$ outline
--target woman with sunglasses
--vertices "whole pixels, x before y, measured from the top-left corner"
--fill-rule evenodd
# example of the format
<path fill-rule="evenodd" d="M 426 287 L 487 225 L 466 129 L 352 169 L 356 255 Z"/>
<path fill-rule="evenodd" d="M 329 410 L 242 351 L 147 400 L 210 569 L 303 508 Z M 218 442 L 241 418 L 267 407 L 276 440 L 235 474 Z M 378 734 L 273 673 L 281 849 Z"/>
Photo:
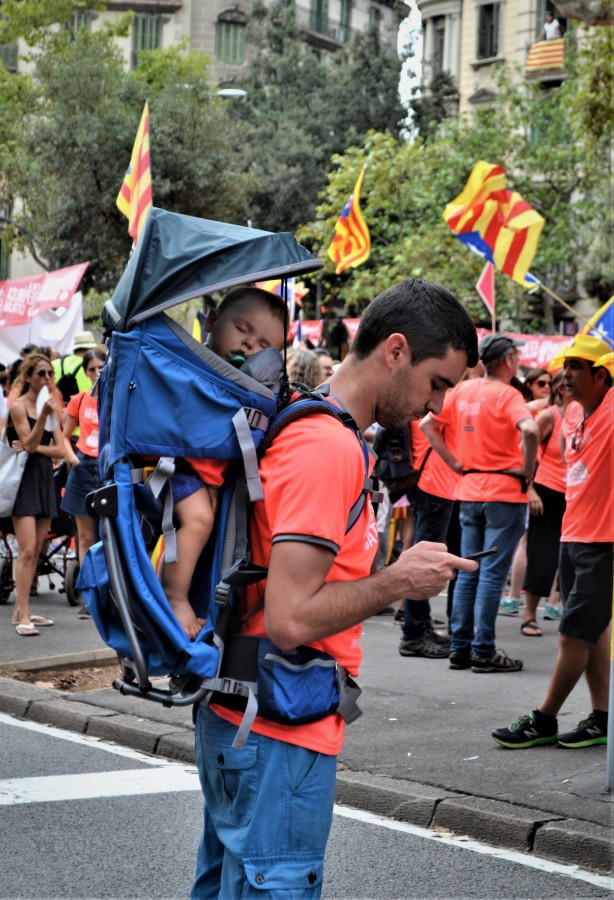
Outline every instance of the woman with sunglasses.
<path fill-rule="evenodd" d="M 72 396 L 67 406 L 63 429 L 66 451 L 65 460 L 71 466 L 61 504 L 61 509 L 74 517 L 76 524 L 79 561 L 82 565 L 86 551 L 95 543 L 94 521 L 88 514 L 85 507 L 85 497 L 100 486 L 98 471 L 98 421 L 97 378 L 106 361 L 106 353 L 99 349 L 91 349 L 83 356 L 83 370 L 92 383 L 92 391 L 82 391 Z M 71 436 L 78 425 L 79 431 L 76 445 L 77 453 L 72 449 Z M 83 605 L 79 612 L 79 618 L 90 618 L 87 609 Z"/>
<path fill-rule="evenodd" d="M 552 378 L 551 373 L 544 369 L 540 368 L 532 368 L 525 374 L 523 385 L 523 393 L 528 406 L 531 410 L 534 417 L 551 403 Z"/>
<path fill-rule="evenodd" d="M 14 399 L 10 407 L 7 428 L 7 438 L 15 450 L 29 452 L 12 514 L 14 531 L 18 547 L 18 556 L 15 569 L 16 601 L 12 621 L 19 636 L 38 636 L 38 627 L 52 625 L 52 620 L 30 614 L 29 598 L 42 545 L 47 536 L 52 519 L 58 514 L 53 477 L 53 461 L 64 457 L 64 445 L 59 420 L 61 401 L 55 385 L 52 365 L 49 357 L 38 350 L 29 354 L 22 362 L 15 383 Z M 47 388 L 48 395 L 37 412 L 37 401 L 42 388 Z M 48 429 L 48 418 L 54 414 L 53 429 Z"/>

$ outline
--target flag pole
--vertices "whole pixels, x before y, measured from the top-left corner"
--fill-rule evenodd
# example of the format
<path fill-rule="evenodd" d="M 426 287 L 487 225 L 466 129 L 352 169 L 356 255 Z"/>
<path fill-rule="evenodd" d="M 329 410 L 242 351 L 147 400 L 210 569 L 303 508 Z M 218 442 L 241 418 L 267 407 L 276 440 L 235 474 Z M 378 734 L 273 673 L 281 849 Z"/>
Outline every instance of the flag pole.
<path fill-rule="evenodd" d="M 540 281 L 539 284 L 542 289 L 550 296 L 558 302 L 570 312 L 586 326 L 590 327 L 589 321 L 582 315 L 577 312 L 573 307 L 566 303 L 562 298 Z M 604 335 L 602 339 L 614 348 L 614 344 L 612 343 L 612 339 Z"/>

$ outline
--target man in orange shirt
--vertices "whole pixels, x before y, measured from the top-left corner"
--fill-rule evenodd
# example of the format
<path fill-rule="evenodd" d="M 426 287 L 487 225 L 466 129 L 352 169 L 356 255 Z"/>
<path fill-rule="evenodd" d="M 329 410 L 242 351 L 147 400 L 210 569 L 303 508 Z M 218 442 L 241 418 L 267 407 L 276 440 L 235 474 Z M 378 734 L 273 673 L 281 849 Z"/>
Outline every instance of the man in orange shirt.
<path fill-rule="evenodd" d="M 546 695 L 533 713 L 523 716 L 508 728 L 498 728 L 491 734 L 502 747 L 516 749 L 556 743 L 569 749 L 606 744 L 607 738 L 609 679 L 609 651 L 608 628 L 611 618 L 614 527 L 614 398 L 611 373 L 601 363 L 601 357 L 612 349 L 604 342 L 592 336 L 577 335 L 564 351 L 564 382 L 572 399 L 566 411 L 562 429 L 567 470 L 566 509 L 563 517 L 559 563 L 559 579 L 563 612 L 559 628 L 559 650 Z M 594 710 L 572 732 L 557 734 L 557 714 L 583 674 L 586 678 Z"/>
<path fill-rule="evenodd" d="M 275 437 L 259 465 L 265 499 L 254 504 L 250 533 L 252 562 L 268 569 L 267 579 L 246 588 L 241 638 L 268 638 L 275 646 L 265 659 L 282 659 L 308 644 L 356 677 L 361 657 L 361 622 L 404 596 L 429 597 L 437 594 L 457 570 L 473 571 L 478 565 L 448 553 L 444 544 L 423 542 L 402 553 L 397 562 L 370 576 L 378 541 L 371 499 L 367 496 L 355 524 L 348 528 L 348 515 L 365 489 L 365 460 L 361 438 L 330 415 L 315 414 L 290 423 Z M 229 706 L 198 707 L 195 725 L 196 757 L 205 798 L 205 821 L 191 898 L 258 896 L 320 896 L 325 848 L 332 820 L 337 755 L 343 742 L 344 720 L 338 711 L 302 724 L 285 724 L 258 714 L 242 750 L 232 746 L 243 713 Z M 340 368 L 329 378 L 329 401 L 365 431 L 375 420 L 387 428 L 401 428 L 409 421 L 440 410 L 446 390 L 460 379 L 467 364 L 474 365 L 478 351 L 475 329 L 465 310 L 448 291 L 430 282 L 408 281 L 388 289 L 369 304 L 362 316 L 353 347 Z M 314 678 L 323 668 L 311 666 Z"/>
<path fill-rule="evenodd" d="M 443 428 L 455 428 L 455 451 L 443 459 L 462 476 L 456 495 L 460 501 L 461 540 L 462 556 L 467 556 L 497 547 L 497 554 L 482 559 L 478 573 L 459 573 L 455 588 L 450 622 L 452 641 L 449 665 L 452 669 L 472 669 L 475 673 L 513 672 L 522 669 L 522 661 L 510 659 L 506 654 L 495 649 L 495 625 L 501 593 L 516 545 L 523 531 L 527 505 L 526 485 L 534 470 L 537 448 L 537 428 L 522 395 L 509 385 L 517 370 L 519 342 L 495 332 L 480 342 L 479 353 L 486 370 L 485 377 L 461 382 L 450 394 L 445 407 L 438 421 Z"/>

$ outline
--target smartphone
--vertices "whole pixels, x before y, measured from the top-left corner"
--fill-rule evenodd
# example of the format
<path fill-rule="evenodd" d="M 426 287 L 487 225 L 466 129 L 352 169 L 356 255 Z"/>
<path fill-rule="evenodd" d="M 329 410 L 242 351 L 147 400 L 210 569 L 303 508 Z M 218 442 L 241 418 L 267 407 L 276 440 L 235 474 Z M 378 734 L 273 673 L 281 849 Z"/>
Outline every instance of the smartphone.
<path fill-rule="evenodd" d="M 496 555 L 498 552 L 498 547 L 492 547 L 492 548 L 466 556 L 465 559 L 474 560 L 479 560 L 485 557 Z"/>

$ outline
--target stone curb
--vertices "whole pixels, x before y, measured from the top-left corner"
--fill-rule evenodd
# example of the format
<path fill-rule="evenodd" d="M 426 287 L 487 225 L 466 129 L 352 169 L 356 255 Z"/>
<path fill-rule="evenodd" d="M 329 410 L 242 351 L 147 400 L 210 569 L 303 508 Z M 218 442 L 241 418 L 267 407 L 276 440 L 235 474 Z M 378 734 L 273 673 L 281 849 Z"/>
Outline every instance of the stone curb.
<path fill-rule="evenodd" d="M 487 798 L 466 795 L 419 783 L 394 779 L 384 775 L 340 769 L 337 774 L 336 801 L 343 804 L 427 828 L 438 828 L 495 845 L 578 866 L 607 875 L 614 868 L 614 852 L 609 828 L 582 820 L 564 819 L 547 812 Z M 0 711 L 15 716 L 94 736 L 149 753 L 194 763 L 194 735 L 192 731 L 113 711 L 78 700 L 67 700 L 64 692 L 0 678 Z"/>

